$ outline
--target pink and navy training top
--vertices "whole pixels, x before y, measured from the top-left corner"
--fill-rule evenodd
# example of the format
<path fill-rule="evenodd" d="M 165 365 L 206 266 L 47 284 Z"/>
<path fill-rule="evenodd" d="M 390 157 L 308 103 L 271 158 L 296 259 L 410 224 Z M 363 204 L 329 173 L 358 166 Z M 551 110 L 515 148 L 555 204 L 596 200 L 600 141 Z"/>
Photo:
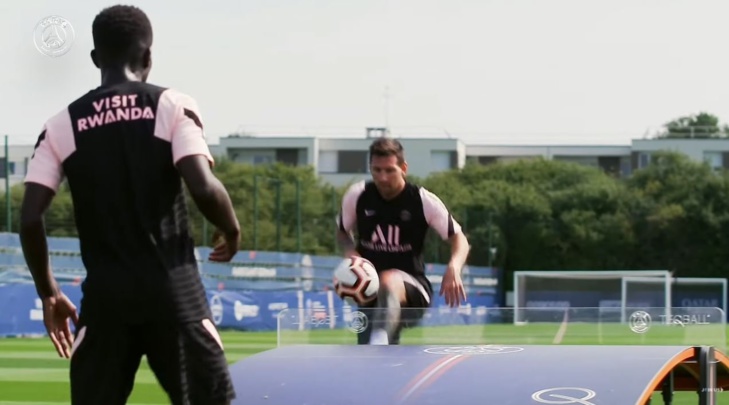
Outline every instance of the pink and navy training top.
<path fill-rule="evenodd" d="M 175 165 L 181 158 L 191 155 L 204 155 L 213 165 L 213 160 L 206 142 L 198 105 L 193 98 L 175 90 L 140 82 L 128 82 L 111 86 L 101 86 L 80 97 L 46 122 L 36 144 L 25 181 L 40 184 L 56 192 L 65 178 L 70 188 L 83 261 L 87 274 L 83 287 L 82 316 L 128 315 L 130 319 L 156 318 L 174 313 L 182 320 L 196 320 L 206 316 L 209 309 L 194 255 L 194 241 L 189 231 L 188 214 L 183 192 L 183 183 Z"/>

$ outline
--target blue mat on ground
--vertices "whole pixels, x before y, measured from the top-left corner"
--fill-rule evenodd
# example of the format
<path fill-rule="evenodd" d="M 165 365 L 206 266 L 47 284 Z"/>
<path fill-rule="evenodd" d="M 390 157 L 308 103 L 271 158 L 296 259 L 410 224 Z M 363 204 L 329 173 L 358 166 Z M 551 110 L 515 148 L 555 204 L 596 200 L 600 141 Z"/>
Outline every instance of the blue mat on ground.
<path fill-rule="evenodd" d="M 245 405 L 448 405 L 491 404 L 508 405 L 573 403 L 587 405 L 642 404 L 656 389 L 665 376 L 675 367 L 694 356 L 695 348 L 685 346 L 491 346 L 391 346 L 306 345 L 281 347 L 251 356 L 231 366 L 238 398 L 232 404 Z"/>

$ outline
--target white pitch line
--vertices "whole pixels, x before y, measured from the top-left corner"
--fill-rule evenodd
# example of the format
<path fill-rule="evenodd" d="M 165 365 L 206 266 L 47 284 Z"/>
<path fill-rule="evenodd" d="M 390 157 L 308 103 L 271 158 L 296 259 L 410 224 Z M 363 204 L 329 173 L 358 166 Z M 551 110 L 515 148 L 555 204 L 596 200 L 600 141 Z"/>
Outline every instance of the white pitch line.
<path fill-rule="evenodd" d="M 559 329 L 556 334 L 553 340 L 553 344 L 560 344 L 567 330 L 568 322 L 569 316 L 568 318 L 569 309 L 566 309 L 564 315 L 562 322 Z"/>

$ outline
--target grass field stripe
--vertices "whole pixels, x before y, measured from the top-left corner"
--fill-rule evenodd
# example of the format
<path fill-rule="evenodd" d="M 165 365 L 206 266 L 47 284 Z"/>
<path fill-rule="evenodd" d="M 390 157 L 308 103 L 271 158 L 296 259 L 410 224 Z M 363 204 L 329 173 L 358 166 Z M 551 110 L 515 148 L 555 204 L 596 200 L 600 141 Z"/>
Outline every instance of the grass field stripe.
<path fill-rule="evenodd" d="M 450 368 L 449 364 L 453 364 L 459 359 L 465 358 L 462 355 L 455 355 L 453 356 L 445 357 L 443 361 L 434 363 L 424 370 L 424 376 L 422 371 L 410 385 L 409 383 L 410 388 L 401 396 L 400 401 L 402 403 L 412 396 L 416 391 L 427 383 L 432 378 L 439 375 L 439 371 L 443 370 L 443 372 Z"/>
<path fill-rule="evenodd" d="M 57 353 L 48 351 L 19 351 L 15 352 L 0 352 L 0 359 L 6 358 L 11 359 L 57 359 L 62 362 L 64 359 L 60 358 Z"/>
<path fill-rule="evenodd" d="M 13 381 L 20 382 L 69 382 L 69 370 L 66 368 L 57 369 L 49 368 L 0 368 L 0 381 L 4 383 Z M 134 377 L 137 384 L 157 384 L 157 378 L 151 370 L 140 368 Z M 2 399 L 2 392 L 0 392 L 0 399 Z"/>
<path fill-rule="evenodd" d="M 35 401 L 31 402 L 21 401 L 0 401 L 0 405 L 52 405 L 67 404 L 67 402 L 39 402 Z M 162 405 L 157 403 L 138 403 L 127 403 L 127 405 Z"/>
<path fill-rule="evenodd" d="M 565 313 L 563 319 L 559 328 L 554 338 L 552 343 L 555 344 L 560 344 L 566 333 L 568 324 L 569 316 L 569 310 L 567 309 L 566 308 Z"/>

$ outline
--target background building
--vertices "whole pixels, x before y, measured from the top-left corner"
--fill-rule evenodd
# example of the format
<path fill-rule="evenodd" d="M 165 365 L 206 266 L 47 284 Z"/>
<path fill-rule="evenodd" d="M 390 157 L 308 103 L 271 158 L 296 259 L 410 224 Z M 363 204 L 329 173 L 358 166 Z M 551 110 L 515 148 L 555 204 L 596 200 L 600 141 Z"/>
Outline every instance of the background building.
<path fill-rule="evenodd" d="M 716 169 L 729 169 L 729 139 L 635 139 L 628 145 L 508 145 L 468 144 L 454 137 L 431 138 L 409 137 L 398 137 L 405 147 L 409 165 L 409 173 L 419 177 L 426 177 L 433 173 L 463 167 L 468 160 L 486 164 L 538 158 L 572 162 L 601 169 L 607 173 L 620 177 L 628 177 L 634 170 L 648 166 L 652 153 L 662 150 L 678 151 L 685 154 L 695 161 L 706 161 Z M 369 177 L 368 168 L 368 148 L 373 139 L 388 134 L 384 128 L 366 128 L 364 137 L 277 136 L 232 135 L 220 138 L 219 144 L 210 144 L 211 151 L 215 156 L 228 158 L 236 162 L 258 165 L 279 162 L 296 166 L 311 165 L 325 182 L 338 186 Z M 22 182 L 35 145 L 9 145 L 9 168 L 11 186 Z M 0 157 L 0 178 L 4 178 L 5 168 L 5 157 Z M 5 182 L 0 180 L 0 189 L 4 189 Z"/>
<path fill-rule="evenodd" d="M 406 149 L 410 173 L 416 176 L 425 177 L 436 172 L 463 167 L 468 160 L 484 164 L 539 158 L 577 163 L 597 168 L 618 177 L 627 177 L 635 170 L 642 168 L 649 164 L 652 153 L 662 150 L 670 150 L 684 153 L 696 161 L 706 161 L 715 168 L 729 168 L 729 139 L 635 139 L 628 145 L 507 145 L 467 144 L 456 138 L 444 137 L 438 138 L 398 137 Z M 368 177 L 368 147 L 372 140 L 387 133 L 383 128 L 368 128 L 362 138 L 324 137 L 301 137 L 247 136 L 233 135 L 221 138 L 219 144 L 210 146 L 216 155 L 225 156 L 237 162 L 260 164 L 279 162 L 296 165 L 313 165 L 323 180 L 337 186 Z"/>

